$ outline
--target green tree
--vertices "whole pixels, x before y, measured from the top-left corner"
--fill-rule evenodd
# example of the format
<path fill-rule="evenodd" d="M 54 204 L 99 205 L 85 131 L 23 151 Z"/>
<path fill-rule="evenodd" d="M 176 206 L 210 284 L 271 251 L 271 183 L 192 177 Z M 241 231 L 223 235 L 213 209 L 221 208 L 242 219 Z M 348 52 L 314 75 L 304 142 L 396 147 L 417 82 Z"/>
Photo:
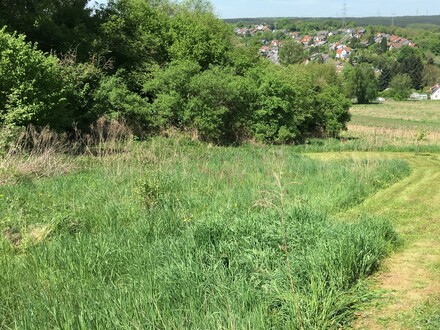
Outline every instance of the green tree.
<path fill-rule="evenodd" d="M 100 51 L 113 59 L 115 69 L 124 68 L 128 70 L 144 70 L 145 66 L 151 65 L 157 63 L 162 64 L 168 61 L 167 47 L 171 44 L 167 34 L 169 28 L 168 23 L 168 18 L 166 12 L 159 7 L 151 5 L 150 1 L 138 0 L 114 0 L 109 2 L 108 6 L 103 14 L 107 17 L 101 28 L 102 32 L 102 36 L 99 47 Z"/>
<path fill-rule="evenodd" d="M 302 95 L 302 88 L 307 88 L 305 82 L 309 78 L 295 71 L 300 66 L 281 67 L 269 62 L 265 62 L 260 66 L 253 69 L 248 72 L 248 77 L 257 84 L 257 88 L 256 107 L 253 113 L 252 128 L 254 137 L 261 142 L 278 144 L 283 143 L 292 143 L 303 139 L 299 125 L 304 124 L 306 113 L 310 108 L 299 103 L 310 104 L 310 99 L 307 94 Z"/>
<path fill-rule="evenodd" d="M 303 48 L 303 46 L 299 43 L 293 40 L 288 40 L 283 43 L 279 50 L 279 58 L 280 64 L 285 65 L 296 64 L 300 63 L 304 61 L 306 56 L 305 55 Z"/>
<path fill-rule="evenodd" d="M 263 67 L 255 68 L 249 72 L 252 81 L 256 82 L 258 86 L 258 95 L 256 109 L 254 113 L 253 126 L 255 137 L 262 142 L 271 143 L 292 143 L 304 141 L 305 137 L 312 134 L 329 134 L 333 135 L 341 129 L 345 129 L 345 124 L 349 119 L 348 109 L 350 102 L 344 95 L 342 91 L 342 85 L 335 71 L 335 67 L 320 64 L 308 65 L 294 65 L 286 67 L 275 66 L 269 63 Z"/>
<path fill-rule="evenodd" d="M 7 25 L 9 31 L 16 31 L 26 35 L 27 40 L 38 43 L 38 48 L 46 52 L 54 51 L 58 53 L 65 53 L 74 49 L 81 60 L 87 59 L 93 47 L 92 43 L 97 37 L 97 33 L 100 22 L 99 15 L 94 15 L 92 9 L 88 4 L 90 0 L 65 0 L 61 1 L 47 0 L 2 0 L 0 3 L 0 26 Z"/>
<path fill-rule="evenodd" d="M 327 65 L 311 64 L 306 67 L 304 73 L 311 78 L 309 88 L 314 91 L 313 95 L 314 101 L 310 106 L 312 113 L 306 118 L 305 125 L 301 127 L 301 131 L 308 132 L 304 134 L 337 136 L 341 130 L 346 130 L 346 124 L 350 119 L 349 108 L 351 104 L 350 100 L 346 98 L 343 92 L 343 87 L 341 77 L 337 74 L 333 65 Z"/>
<path fill-rule="evenodd" d="M 147 95 L 151 103 L 150 112 L 151 124 L 155 129 L 173 127 L 184 129 L 185 125 L 184 113 L 185 105 L 188 101 L 189 89 L 189 81 L 196 75 L 200 73 L 201 68 L 197 63 L 190 61 L 173 61 L 164 68 L 158 67 L 152 72 L 152 79 L 146 80 L 144 86 L 143 93 Z"/>
<path fill-rule="evenodd" d="M 418 52 L 415 48 L 407 46 L 404 46 L 399 49 L 396 60 L 400 63 L 402 63 L 402 61 L 410 57 L 419 56 Z"/>
<path fill-rule="evenodd" d="M 411 93 L 411 84 L 412 86 L 411 77 L 407 74 L 398 74 L 390 81 L 390 86 L 392 93 L 394 99 L 399 101 L 408 99 Z"/>
<path fill-rule="evenodd" d="M 374 71 L 370 64 L 366 63 L 361 63 L 350 70 L 347 83 L 349 97 L 356 98 L 358 104 L 363 104 L 368 103 L 377 98 L 378 91 L 378 82 L 375 76 Z"/>
<path fill-rule="evenodd" d="M 106 113 L 107 109 L 100 109 L 103 111 L 96 111 L 96 102 L 94 98 L 96 90 L 99 88 L 101 81 L 104 77 L 104 71 L 100 68 L 100 64 L 98 60 L 82 63 L 78 63 L 74 54 L 68 54 L 62 58 L 60 62 L 61 66 L 61 70 L 64 82 L 64 88 L 67 106 L 66 107 L 71 111 L 72 119 L 80 130 L 87 131 L 92 123 L 99 117 Z"/>
<path fill-rule="evenodd" d="M 440 40 L 438 36 L 438 34 L 436 37 L 432 37 L 429 41 L 429 47 L 430 51 L 435 54 L 435 55 L 440 56 Z"/>
<path fill-rule="evenodd" d="M 387 38 L 382 37 L 384 38 L 381 39 L 380 46 L 380 52 L 381 54 L 386 53 L 386 52 L 388 49 L 388 43 Z"/>
<path fill-rule="evenodd" d="M 382 91 L 388 88 L 392 78 L 392 70 L 390 66 L 389 65 L 385 65 L 382 69 L 379 77 L 378 84 L 379 91 Z"/>
<path fill-rule="evenodd" d="M 235 143 L 239 142 L 244 138 L 250 135 L 250 126 L 253 107 L 253 103 L 257 95 L 255 86 L 253 82 L 247 78 L 239 76 L 235 76 L 230 69 L 218 67 L 213 67 L 197 75 L 192 78 L 189 84 L 189 96 L 188 101 L 185 105 L 185 114 L 184 118 L 187 127 L 196 130 L 201 139 L 218 143 Z"/>
<path fill-rule="evenodd" d="M 171 18 L 170 27 L 170 34 L 172 38 L 172 43 L 169 48 L 170 56 L 172 60 L 190 60 L 198 63 L 203 69 L 207 69 L 211 65 L 224 65 L 229 62 L 228 53 L 232 48 L 232 43 L 233 33 L 232 28 L 209 12 L 201 12 L 185 10 L 180 10 L 176 15 Z"/>
<path fill-rule="evenodd" d="M 423 76 L 423 85 L 426 86 L 432 86 L 440 82 L 440 68 L 435 65 L 430 64 L 432 65 L 426 65 L 424 69 Z"/>
<path fill-rule="evenodd" d="M 400 63 L 400 68 L 399 72 L 404 74 L 408 74 L 410 76 L 412 84 L 412 88 L 419 90 L 422 88 L 422 83 L 424 68 L 424 66 L 420 57 L 416 55 L 411 55 L 411 56 L 403 58 Z"/>
<path fill-rule="evenodd" d="M 206 13 L 212 13 L 214 12 L 214 8 L 212 4 L 209 0 L 185 0 L 180 3 L 182 7 L 188 10 L 193 12 Z"/>
<path fill-rule="evenodd" d="M 115 74 L 115 75 L 105 77 L 100 80 L 100 85 L 93 91 L 93 99 L 94 103 L 89 112 L 93 116 L 95 121 L 100 115 L 105 115 L 114 119 L 123 120 L 131 127 L 134 128 L 137 134 L 142 135 L 151 128 L 151 116 L 149 112 L 149 106 L 146 100 L 137 94 L 129 90 L 125 83 L 124 79 Z"/>

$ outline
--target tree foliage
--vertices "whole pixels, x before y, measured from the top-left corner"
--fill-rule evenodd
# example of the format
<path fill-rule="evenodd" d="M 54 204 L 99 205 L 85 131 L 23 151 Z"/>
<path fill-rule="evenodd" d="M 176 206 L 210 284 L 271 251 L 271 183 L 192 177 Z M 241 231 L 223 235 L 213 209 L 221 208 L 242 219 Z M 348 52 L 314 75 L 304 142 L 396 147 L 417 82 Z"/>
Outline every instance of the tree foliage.
<path fill-rule="evenodd" d="M 411 93 L 411 87 L 412 83 L 411 78 L 408 74 L 397 74 L 391 81 L 390 86 L 393 98 L 398 101 L 400 101 L 408 99 Z"/>
<path fill-rule="evenodd" d="M 149 1 L 137 0 L 119 0 L 115 1 L 111 1 L 104 12 L 107 17 L 101 28 L 102 36 L 99 47 L 100 51 L 113 59 L 115 68 L 125 68 L 129 70 L 141 70 L 146 65 L 150 65 L 155 63 L 162 64 L 167 62 L 168 58 L 168 53 L 167 49 L 170 43 L 169 37 L 167 33 L 169 21 L 167 15 L 160 7 L 152 6 Z"/>
<path fill-rule="evenodd" d="M 228 62 L 228 53 L 232 48 L 232 29 L 217 18 L 211 12 L 204 12 L 184 10 L 180 10 L 175 16 L 171 18 L 170 27 L 170 32 L 172 39 L 172 43 L 169 48 L 170 56 L 172 60 L 190 60 L 198 63 L 203 69 L 207 69 L 211 65 L 226 65 Z"/>
<path fill-rule="evenodd" d="M 93 48 L 93 41 L 98 37 L 97 32 L 99 29 L 100 20 L 99 16 L 92 15 L 93 11 L 88 4 L 89 0 L 65 0 L 61 1 L 47 0 L 2 0 L 0 3 L 0 28 L 5 24 L 10 32 L 16 31 L 26 36 L 27 40 L 38 43 L 40 49 L 46 52 L 54 51 L 61 53 L 66 53 L 71 50 L 75 50 L 79 57 L 84 60 L 87 59 L 89 53 Z"/>
<path fill-rule="evenodd" d="M 348 93 L 349 96 L 356 99 L 358 103 L 363 104 L 368 103 L 376 99 L 378 92 L 378 83 L 373 68 L 367 63 L 361 63 L 350 70 L 348 74 L 348 79 L 347 83 Z"/>
<path fill-rule="evenodd" d="M 388 65 L 387 65 L 382 68 L 381 73 L 379 77 L 378 84 L 379 91 L 383 91 L 388 88 L 392 78 L 392 68 Z"/>
<path fill-rule="evenodd" d="M 66 107 L 66 101 L 63 86 L 63 79 L 57 58 L 45 54 L 38 50 L 36 46 L 26 42 L 24 35 L 8 34 L 1 28 L 0 33 L 0 123 L 6 124 L 25 125 L 29 124 L 42 125 L 49 125 L 53 128 L 58 129 L 65 128 L 72 119 L 72 114 Z"/>
<path fill-rule="evenodd" d="M 411 87 L 419 91 L 422 87 L 422 83 L 424 68 L 424 66 L 420 57 L 415 55 L 412 55 L 401 59 L 399 72 L 402 74 L 408 74 L 411 79 Z"/>
<path fill-rule="evenodd" d="M 170 128 L 192 132 L 202 140 L 220 144 L 235 144 L 247 139 L 255 139 L 267 143 L 298 143 L 313 135 L 337 135 L 349 119 L 349 100 L 343 95 L 342 84 L 333 67 L 322 65 L 293 65 L 305 59 L 301 45 L 288 40 L 280 51 L 281 62 L 289 66 L 277 66 L 261 59 L 255 47 L 244 47 L 236 42 L 231 27 L 215 16 L 210 2 L 205 0 L 188 0 L 178 3 L 165 0 L 112 0 L 94 11 L 87 7 L 87 0 L 48 1 L 19 0 L 15 2 L 5 1 L 0 5 L 10 4 L 9 11 L 0 12 L 0 21 L 8 24 L 8 30 L 18 29 L 27 33 L 30 40 L 42 40 L 40 45 L 26 43 L 24 36 L 11 35 L 2 29 L 0 34 L 0 123 L 19 125 L 48 125 L 59 130 L 71 130 L 74 125 L 85 131 L 100 116 L 123 119 L 140 135 L 154 134 Z M 57 57 L 40 52 L 37 47 L 55 51 Z M 82 48 L 75 51 L 70 48 L 76 43 Z"/>
<path fill-rule="evenodd" d="M 303 46 L 299 43 L 293 40 L 288 40 L 283 43 L 279 50 L 279 60 L 282 65 L 298 64 L 304 61 L 306 57 L 304 53 Z"/>

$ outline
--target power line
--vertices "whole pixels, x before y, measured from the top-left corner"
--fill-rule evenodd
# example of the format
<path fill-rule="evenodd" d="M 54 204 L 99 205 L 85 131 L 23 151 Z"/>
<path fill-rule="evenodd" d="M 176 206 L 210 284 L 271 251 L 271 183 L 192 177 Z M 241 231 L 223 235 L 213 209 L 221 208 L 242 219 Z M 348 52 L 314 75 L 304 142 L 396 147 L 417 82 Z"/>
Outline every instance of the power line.
<path fill-rule="evenodd" d="M 347 6 L 346 1 L 344 1 L 343 6 L 342 12 L 343 22 L 343 27 L 345 27 L 346 23 L 347 10 Z"/>

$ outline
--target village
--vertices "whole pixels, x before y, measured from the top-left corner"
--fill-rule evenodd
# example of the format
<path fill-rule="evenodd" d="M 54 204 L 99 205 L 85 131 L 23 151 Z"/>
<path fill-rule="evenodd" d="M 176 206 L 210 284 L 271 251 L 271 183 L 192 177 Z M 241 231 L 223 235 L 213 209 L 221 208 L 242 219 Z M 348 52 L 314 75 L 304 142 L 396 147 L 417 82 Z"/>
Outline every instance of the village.
<path fill-rule="evenodd" d="M 403 46 L 415 47 L 415 43 L 410 40 L 400 36 L 383 33 L 379 33 L 371 40 L 366 36 L 367 31 L 363 28 L 349 29 L 341 29 L 330 31 L 319 31 L 312 35 L 307 34 L 302 36 L 300 32 L 290 32 L 286 30 L 281 31 L 287 38 L 291 38 L 297 42 L 303 45 L 305 51 L 309 52 L 308 60 L 317 60 L 324 63 L 331 59 L 343 61 L 349 59 L 350 55 L 357 50 L 347 45 L 353 42 L 354 37 L 364 49 L 368 47 L 373 43 L 380 44 L 384 38 L 387 43 L 387 49 L 391 50 L 395 49 L 399 49 Z M 259 51 L 261 55 L 266 57 L 275 63 L 278 63 L 278 52 L 280 47 L 282 47 L 284 40 L 275 39 L 271 40 L 261 39 L 262 45 Z M 269 26 L 264 24 L 260 24 L 250 28 L 235 28 L 235 34 L 242 37 L 262 34 L 262 32 L 272 32 L 274 35 L 278 30 L 271 30 Z M 323 49 L 327 45 L 327 52 L 322 52 L 314 51 Z M 337 40 L 333 42 L 329 42 L 330 37 Z"/>
<path fill-rule="evenodd" d="M 380 32 L 376 33 L 372 36 L 366 29 L 361 27 L 355 28 L 342 28 L 330 31 L 326 30 L 319 31 L 306 34 L 296 31 L 279 30 L 273 29 L 267 24 L 258 24 L 251 27 L 236 27 L 234 31 L 236 35 L 243 38 L 250 37 L 260 37 L 261 46 L 259 49 L 259 54 L 276 64 L 280 64 L 279 55 L 279 51 L 285 42 L 292 39 L 302 46 L 305 54 L 304 64 L 315 61 L 321 63 L 331 63 L 335 65 L 337 73 L 341 73 L 347 63 L 352 63 L 352 56 L 363 50 L 368 48 L 373 45 L 384 52 L 391 51 L 396 51 L 405 46 L 413 48 L 416 46 L 415 42 L 407 38 L 397 35 Z M 425 93 L 413 92 L 410 96 L 410 100 L 440 100 L 440 84 L 435 84 Z M 375 68 L 376 76 L 380 76 L 381 72 L 380 68 Z M 378 98 L 379 103 L 386 100 L 383 98 Z M 272 38 L 268 37 L 272 34 Z"/>

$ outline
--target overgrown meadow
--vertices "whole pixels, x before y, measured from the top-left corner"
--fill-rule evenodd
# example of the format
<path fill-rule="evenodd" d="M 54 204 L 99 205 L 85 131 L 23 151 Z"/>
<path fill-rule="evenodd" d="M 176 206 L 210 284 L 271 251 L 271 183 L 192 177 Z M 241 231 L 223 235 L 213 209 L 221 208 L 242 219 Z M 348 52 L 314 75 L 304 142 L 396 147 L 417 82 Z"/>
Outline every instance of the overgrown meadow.
<path fill-rule="evenodd" d="M 181 138 L 156 138 L 144 143 L 136 143 L 114 154 L 76 157 L 72 173 L 39 179 L 31 175 L 15 175 L 16 183 L 0 186 L 0 327 L 6 329 L 109 329 L 302 329 L 338 328 L 351 320 L 354 306 L 369 296 L 358 282 L 377 269 L 380 261 L 396 244 L 397 238 L 388 220 L 362 216 L 349 222 L 337 220 L 337 213 L 358 204 L 368 196 L 407 175 L 410 171 L 407 164 L 398 160 L 351 159 L 319 161 L 297 153 L 295 147 L 245 146 L 237 148 L 215 147 Z"/>

